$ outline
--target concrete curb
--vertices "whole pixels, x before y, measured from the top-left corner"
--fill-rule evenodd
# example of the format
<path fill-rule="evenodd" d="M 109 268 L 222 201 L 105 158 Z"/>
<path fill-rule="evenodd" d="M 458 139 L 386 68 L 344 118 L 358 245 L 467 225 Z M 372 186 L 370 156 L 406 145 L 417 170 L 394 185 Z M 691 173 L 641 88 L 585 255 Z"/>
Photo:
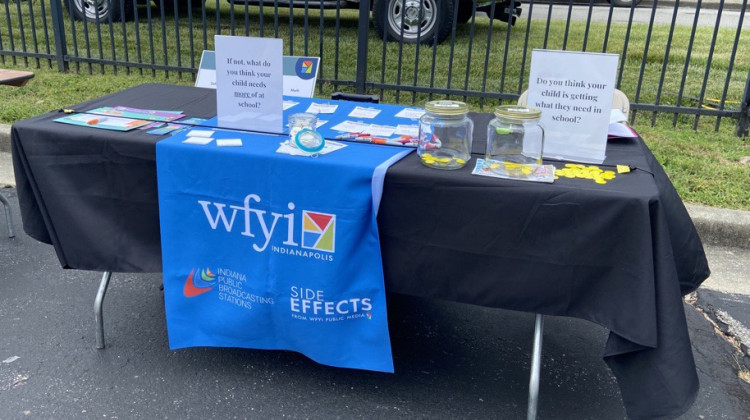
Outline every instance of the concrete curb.
<path fill-rule="evenodd" d="M 0 124 L 0 152 L 10 153 L 11 151 L 10 139 L 11 127 L 10 125 Z"/>
<path fill-rule="evenodd" d="M 702 240 L 706 243 L 722 246 L 750 249 L 750 211 L 744 211 L 716 208 L 695 204 L 686 204 L 687 209 L 696 226 Z M 0 124 L 0 153 L 10 153 L 10 125 Z M 8 183 L 0 180 L 0 184 Z"/>

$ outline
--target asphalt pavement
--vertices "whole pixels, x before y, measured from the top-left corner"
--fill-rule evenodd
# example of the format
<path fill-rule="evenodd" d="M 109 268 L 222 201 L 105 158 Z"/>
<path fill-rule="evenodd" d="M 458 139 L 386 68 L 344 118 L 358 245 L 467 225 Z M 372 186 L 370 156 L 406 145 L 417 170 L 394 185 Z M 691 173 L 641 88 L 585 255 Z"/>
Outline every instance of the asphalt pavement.
<path fill-rule="evenodd" d="M 736 29 L 740 24 L 743 29 L 750 27 L 750 19 L 743 19 L 744 12 L 742 0 L 708 0 L 700 1 L 700 8 L 697 1 L 679 1 L 679 7 L 675 11 L 675 1 L 659 1 L 655 8 L 652 1 L 644 1 L 632 10 L 628 7 L 610 7 L 607 2 L 597 2 L 591 5 L 585 1 L 571 3 L 559 1 L 550 7 L 549 3 L 534 3 L 533 7 L 527 2 L 522 2 L 522 18 L 536 21 L 545 22 L 549 19 L 554 20 L 567 20 L 584 22 L 588 20 L 604 23 L 609 22 L 625 24 L 631 21 L 631 11 L 633 23 L 648 24 L 651 20 L 653 14 L 653 22 L 657 25 L 669 25 L 674 21 L 676 26 L 693 26 L 712 27 L 716 26 Z"/>
<path fill-rule="evenodd" d="M 4 225 L 0 230 L 0 332 L 0 419 L 69 419 L 108 418 L 112 419 L 355 418 L 379 419 L 426 418 L 516 419 L 525 417 L 534 314 L 500 310 L 399 295 L 389 295 L 389 322 L 396 374 L 385 374 L 321 366 L 294 352 L 214 348 L 197 348 L 169 351 L 160 274 L 114 274 L 104 305 L 107 349 L 95 350 L 93 303 L 101 273 L 61 269 L 52 247 L 25 236 L 19 223 L 16 190 L 8 188 L 1 190 L 12 204 L 16 237 L 6 239 Z M 608 331 L 592 323 L 571 318 L 545 317 L 539 419 L 626 419 L 616 381 L 601 358 Z M 701 387 L 697 400 L 683 419 L 750 419 L 750 385 L 738 377 L 743 356 L 694 305 L 685 306 Z M 700 288 L 698 301 L 718 306 L 731 301 L 737 319 L 748 315 L 749 296 Z M 724 268 L 714 264 L 713 254 L 731 252 L 748 261 L 750 250 L 708 246 L 713 271 L 720 274 Z M 748 278 L 747 263 L 737 271 L 729 271 Z"/>

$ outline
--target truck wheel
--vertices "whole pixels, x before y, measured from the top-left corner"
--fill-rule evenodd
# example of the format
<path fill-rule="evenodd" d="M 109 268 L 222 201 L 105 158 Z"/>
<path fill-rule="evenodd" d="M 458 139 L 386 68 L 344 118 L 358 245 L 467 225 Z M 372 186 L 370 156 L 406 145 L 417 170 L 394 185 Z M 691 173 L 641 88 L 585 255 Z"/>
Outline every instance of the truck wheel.
<path fill-rule="evenodd" d="M 113 21 L 119 21 L 132 15 L 133 8 L 133 4 L 132 0 L 70 0 L 65 2 L 69 11 L 77 20 L 81 20 L 85 19 L 90 22 L 97 22 L 104 23 L 109 22 L 110 14 Z M 124 8 L 124 16 L 121 14 Z"/>
<path fill-rule="evenodd" d="M 418 38 L 421 43 L 429 44 L 433 42 L 435 34 L 437 31 L 438 43 L 442 42 L 450 33 L 453 21 L 453 0 L 375 0 L 373 11 L 373 23 L 380 37 L 384 39 L 397 41 L 401 39 L 406 43 L 416 43 Z M 402 21 L 403 23 L 403 36 L 402 33 Z"/>

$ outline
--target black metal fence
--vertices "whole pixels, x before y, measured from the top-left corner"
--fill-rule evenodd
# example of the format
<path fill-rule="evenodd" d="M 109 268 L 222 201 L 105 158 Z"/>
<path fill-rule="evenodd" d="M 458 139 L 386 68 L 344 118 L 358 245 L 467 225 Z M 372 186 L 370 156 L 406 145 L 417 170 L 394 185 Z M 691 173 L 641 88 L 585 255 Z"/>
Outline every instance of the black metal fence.
<path fill-rule="evenodd" d="M 5 0 L 0 5 L 0 59 L 3 64 L 89 73 L 131 73 L 189 80 L 194 78 L 202 50 L 213 50 L 213 35 L 222 34 L 283 38 L 286 55 L 320 56 L 321 62 L 318 85 L 320 95 L 339 90 L 378 94 L 385 102 L 418 103 L 437 97 L 460 98 L 481 109 L 503 102 L 515 102 L 526 86 L 532 48 L 617 53 L 621 57 L 616 86 L 630 97 L 632 117 L 655 119 L 664 113 L 673 119 L 671 123 L 718 130 L 723 120 L 730 119 L 736 126 L 736 135 L 747 136 L 750 119 L 750 49 L 739 46 L 750 45 L 748 30 L 743 30 L 747 0 L 721 0 L 709 10 L 697 0 L 697 7 L 681 6 L 679 0 L 661 6 L 658 1 L 619 9 L 606 3 L 554 4 L 548 2 L 507 0 L 392 0 L 326 1 L 298 0 L 291 4 L 273 0 L 252 4 L 217 0 L 91 0 Z M 694 10 L 692 22 L 682 23 L 679 17 L 684 10 Z M 521 17 L 514 16 L 520 6 Z"/>

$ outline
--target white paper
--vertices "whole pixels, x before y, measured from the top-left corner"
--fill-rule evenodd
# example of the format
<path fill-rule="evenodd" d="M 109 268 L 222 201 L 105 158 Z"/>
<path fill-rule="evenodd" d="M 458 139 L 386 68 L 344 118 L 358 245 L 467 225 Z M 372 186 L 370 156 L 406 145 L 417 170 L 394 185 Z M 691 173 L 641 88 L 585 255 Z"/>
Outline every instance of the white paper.
<path fill-rule="evenodd" d="M 373 118 L 377 116 L 380 112 L 380 110 L 376 108 L 357 106 L 349 113 L 349 117 L 358 118 Z"/>
<path fill-rule="evenodd" d="M 607 134 L 619 56 L 615 54 L 587 53 L 563 51 L 533 50 L 532 55 L 527 104 L 542 111 L 541 122 L 545 130 L 544 157 L 592 163 L 601 163 L 606 156 Z"/>
<path fill-rule="evenodd" d="M 373 136 L 380 136 L 387 137 L 393 135 L 397 127 L 391 126 L 380 125 L 374 124 L 368 125 L 368 129 L 364 132 Z"/>
<path fill-rule="evenodd" d="M 637 137 L 637 134 L 633 132 L 631 128 L 625 123 L 617 122 L 609 124 L 608 130 L 608 136 L 622 138 L 633 138 Z"/>
<path fill-rule="evenodd" d="M 415 125 L 397 125 L 396 130 L 395 129 L 394 134 L 401 135 L 407 135 L 411 136 L 416 137 L 419 135 L 419 126 Z"/>
<path fill-rule="evenodd" d="M 324 125 L 329 121 L 327 120 L 317 120 L 316 127 L 317 128 L 318 128 Z"/>
<path fill-rule="evenodd" d="M 217 146 L 222 147 L 235 147 L 242 146 L 243 144 L 241 139 L 237 138 L 232 138 L 234 139 L 218 139 L 216 140 Z"/>
<path fill-rule="evenodd" d="M 397 117 L 413 119 L 419 119 L 426 111 L 422 108 L 404 108 L 395 115 Z"/>
<path fill-rule="evenodd" d="M 212 137 L 214 133 L 214 130 L 190 130 L 187 134 L 188 137 Z"/>
<path fill-rule="evenodd" d="M 610 117 L 609 121 L 610 123 L 623 122 L 627 121 L 627 118 L 625 114 L 619 109 L 612 109 L 610 113 Z"/>
<path fill-rule="evenodd" d="M 283 133 L 283 78 L 282 57 L 283 43 L 281 39 L 215 35 L 216 52 L 217 98 L 217 110 L 219 126 L 255 131 L 277 133 Z"/>
<path fill-rule="evenodd" d="M 188 138 L 181 143 L 191 144 L 206 145 L 212 142 L 214 139 L 210 137 L 186 137 Z"/>
<path fill-rule="evenodd" d="M 335 112 L 338 106 L 334 104 L 316 103 L 311 103 L 306 112 L 310 113 L 319 114 L 330 114 Z"/>
<path fill-rule="evenodd" d="M 351 133 L 360 133 L 365 132 L 369 129 L 369 125 L 361 122 L 355 122 L 346 120 L 330 128 L 336 131 Z"/>
<path fill-rule="evenodd" d="M 297 102 L 289 100 L 284 100 L 283 103 L 283 110 L 287 110 L 299 104 L 299 102 Z"/>

